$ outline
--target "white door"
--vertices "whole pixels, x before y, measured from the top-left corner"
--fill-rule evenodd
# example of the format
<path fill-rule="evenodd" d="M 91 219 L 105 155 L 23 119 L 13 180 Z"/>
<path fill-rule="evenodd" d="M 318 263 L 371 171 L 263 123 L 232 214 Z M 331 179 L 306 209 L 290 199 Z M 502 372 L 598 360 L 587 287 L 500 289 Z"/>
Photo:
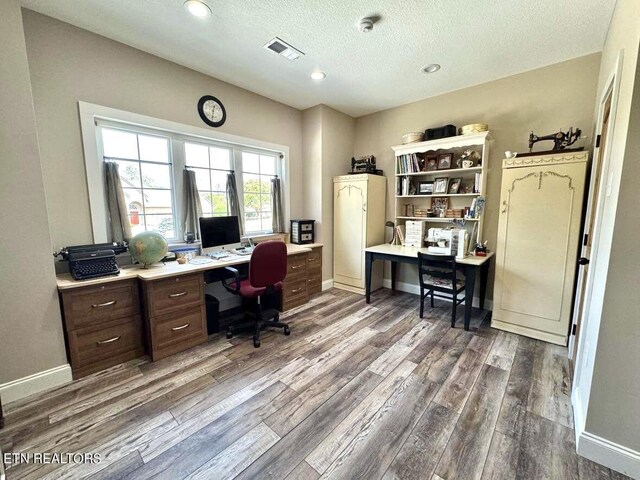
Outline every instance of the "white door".
<path fill-rule="evenodd" d="M 365 245 L 367 181 L 360 182 L 342 182 L 334 183 L 334 281 L 357 287 L 364 287 L 364 261 L 362 251 Z"/>
<path fill-rule="evenodd" d="M 501 202 L 501 216 L 499 226 L 496 265 L 496 295 L 494 301 L 494 326 L 566 346 L 568 331 L 580 229 L 580 221 L 586 162 L 552 165 L 541 164 L 531 167 L 508 168 L 503 170 Z"/>

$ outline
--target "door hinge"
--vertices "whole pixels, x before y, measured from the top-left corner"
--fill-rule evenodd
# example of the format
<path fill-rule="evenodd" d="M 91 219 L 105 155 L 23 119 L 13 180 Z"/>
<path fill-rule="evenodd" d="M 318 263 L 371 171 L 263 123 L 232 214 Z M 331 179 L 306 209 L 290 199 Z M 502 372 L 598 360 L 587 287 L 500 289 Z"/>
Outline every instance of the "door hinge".
<path fill-rule="evenodd" d="M 572 327 L 572 332 L 571 334 L 575 336 L 577 331 L 577 324 L 573 324 Z"/>
<path fill-rule="evenodd" d="M 587 246 L 588 244 L 589 234 L 585 233 L 584 236 L 583 242 L 583 246 Z"/>
<path fill-rule="evenodd" d="M 599 148 L 600 146 L 601 139 L 601 135 L 597 135 L 596 140 L 596 148 Z"/>

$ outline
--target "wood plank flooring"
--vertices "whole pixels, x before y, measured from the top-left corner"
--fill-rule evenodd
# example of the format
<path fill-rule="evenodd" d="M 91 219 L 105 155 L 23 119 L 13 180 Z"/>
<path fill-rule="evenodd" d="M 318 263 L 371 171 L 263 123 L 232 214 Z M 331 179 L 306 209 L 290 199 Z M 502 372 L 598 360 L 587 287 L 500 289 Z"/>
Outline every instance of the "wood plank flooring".
<path fill-rule="evenodd" d="M 570 399 L 570 372 L 565 349 L 490 328 L 487 320 L 474 315 L 471 332 L 449 328 L 450 305 L 442 301 L 418 318 L 418 296 L 384 290 L 375 293 L 369 306 L 361 296 L 334 289 L 314 297 L 309 303 L 281 315 L 292 327 L 291 337 L 276 331 L 264 333 L 260 349 L 254 349 L 249 334 L 236 337 L 212 336 L 208 343 L 154 363 L 143 360 L 129 362 L 42 394 L 6 405 L 6 428 L 0 431 L 0 445 L 5 453 L 100 453 L 100 463 L 13 463 L 8 466 L 7 480 L 48 478 L 135 479 L 159 478 L 176 479 L 393 479 L 623 479 L 621 475 L 576 455 Z"/>

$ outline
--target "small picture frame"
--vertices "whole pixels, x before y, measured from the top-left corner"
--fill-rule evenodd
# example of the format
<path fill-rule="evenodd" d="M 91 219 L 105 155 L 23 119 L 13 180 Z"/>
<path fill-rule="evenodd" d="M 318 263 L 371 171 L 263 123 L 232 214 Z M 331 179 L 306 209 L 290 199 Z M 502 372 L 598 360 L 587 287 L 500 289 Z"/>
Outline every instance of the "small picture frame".
<path fill-rule="evenodd" d="M 449 181 L 448 188 L 448 194 L 458 194 L 461 186 L 462 178 L 453 178 Z"/>
<path fill-rule="evenodd" d="M 436 178 L 434 181 L 433 194 L 447 194 L 448 188 L 448 181 L 449 181 L 448 177 L 439 177 L 441 178 Z"/>
<path fill-rule="evenodd" d="M 449 205 L 449 199 L 446 197 L 433 197 L 431 200 L 431 207 L 436 217 L 444 217 L 447 209 Z"/>
<path fill-rule="evenodd" d="M 425 170 L 423 171 L 434 171 L 438 169 L 438 156 L 427 156 L 425 160 L 425 167 L 424 165 Z"/>
<path fill-rule="evenodd" d="M 459 193 L 475 193 L 473 192 L 474 188 L 474 185 L 470 183 L 466 183 L 468 184 L 462 184 L 460 188 Z"/>
<path fill-rule="evenodd" d="M 430 195 L 434 193 L 434 181 L 420 181 L 418 185 L 418 189 L 417 194 L 422 195 Z"/>
<path fill-rule="evenodd" d="M 437 170 L 450 169 L 452 168 L 452 163 L 453 155 L 450 153 L 445 153 L 443 154 L 438 155 L 438 159 Z"/>

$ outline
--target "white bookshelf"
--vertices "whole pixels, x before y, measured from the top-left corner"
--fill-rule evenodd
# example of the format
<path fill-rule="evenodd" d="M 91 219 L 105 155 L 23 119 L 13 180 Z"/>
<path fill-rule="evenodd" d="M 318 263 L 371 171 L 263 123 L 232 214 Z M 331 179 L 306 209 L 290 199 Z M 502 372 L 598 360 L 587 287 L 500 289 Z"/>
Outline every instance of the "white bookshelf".
<path fill-rule="evenodd" d="M 431 200 L 435 197 L 443 197 L 448 199 L 448 209 L 462 209 L 470 207 L 474 198 L 483 197 L 486 205 L 486 192 L 489 156 L 489 145 L 492 139 L 489 131 L 475 134 L 464 135 L 402 145 L 392 147 L 396 158 L 395 165 L 396 188 L 395 193 L 395 213 L 396 225 L 402 225 L 408 220 L 424 220 L 427 228 L 449 224 L 453 224 L 467 228 L 470 234 L 475 228 L 478 237 L 470 238 L 472 242 L 483 240 L 483 214 L 476 218 L 450 218 L 415 216 L 407 215 L 406 205 L 413 205 L 414 209 L 428 210 L 431 206 Z M 452 167 L 463 153 L 467 149 L 474 150 L 481 155 L 480 165 L 475 165 L 469 168 L 452 168 L 437 170 L 402 172 L 400 156 L 416 154 L 422 168 L 421 160 L 447 153 L 453 154 Z M 476 173 L 479 178 L 479 189 L 470 193 L 442 194 L 399 194 L 399 187 L 403 182 L 411 182 L 417 190 L 420 181 L 433 181 L 437 178 L 461 178 L 462 186 L 476 184 Z"/>

